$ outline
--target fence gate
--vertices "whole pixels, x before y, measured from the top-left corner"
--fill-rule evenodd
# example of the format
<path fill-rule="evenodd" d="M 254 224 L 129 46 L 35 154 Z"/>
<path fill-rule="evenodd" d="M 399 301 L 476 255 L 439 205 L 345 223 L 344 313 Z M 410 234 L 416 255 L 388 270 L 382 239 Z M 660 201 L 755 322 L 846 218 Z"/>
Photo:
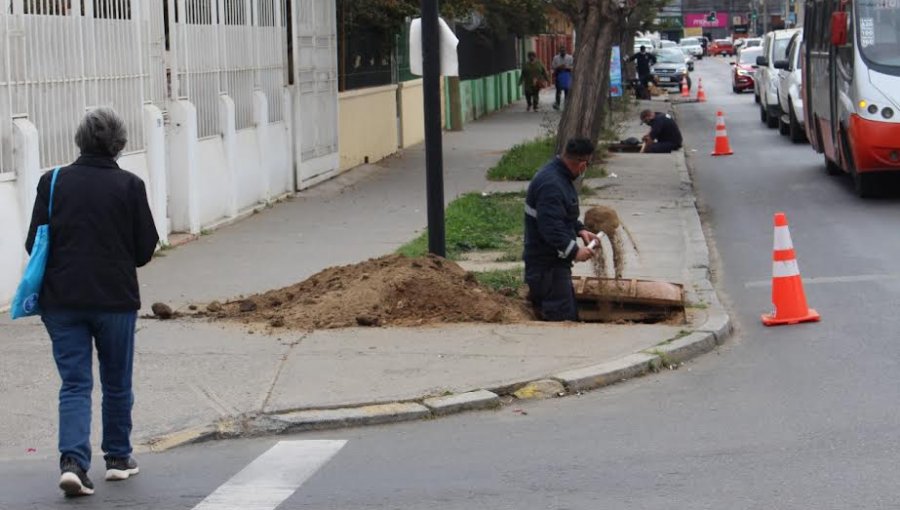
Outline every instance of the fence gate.
<path fill-rule="evenodd" d="M 294 28 L 292 49 L 294 62 L 296 91 L 294 118 L 299 137 L 297 141 L 298 186 L 302 189 L 328 177 L 337 171 L 339 166 L 338 145 L 338 127 L 336 9 L 335 0 L 294 0 Z"/>

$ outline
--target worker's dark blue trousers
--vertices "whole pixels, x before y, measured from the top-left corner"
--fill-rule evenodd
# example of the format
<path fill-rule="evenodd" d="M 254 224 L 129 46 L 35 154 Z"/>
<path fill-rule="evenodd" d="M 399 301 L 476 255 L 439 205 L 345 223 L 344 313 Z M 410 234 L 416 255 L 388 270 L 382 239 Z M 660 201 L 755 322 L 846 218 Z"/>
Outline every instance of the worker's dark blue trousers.
<path fill-rule="evenodd" d="M 649 145 L 646 150 L 646 153 L 670 153 L 681 148 L 681 145 L 673 142 L 656 142 Z"/>
<path fill-rule="evenodd" d="M 534 266 L 526 265 L 525 280 L 529 287 L 529 297 L 534 307 L 535 312 L 539 319 L 547 321 L 577 321 L 578 317 L 575 295 L 572 280 L 571 268 L 559 266 L 554 267 Z"/>

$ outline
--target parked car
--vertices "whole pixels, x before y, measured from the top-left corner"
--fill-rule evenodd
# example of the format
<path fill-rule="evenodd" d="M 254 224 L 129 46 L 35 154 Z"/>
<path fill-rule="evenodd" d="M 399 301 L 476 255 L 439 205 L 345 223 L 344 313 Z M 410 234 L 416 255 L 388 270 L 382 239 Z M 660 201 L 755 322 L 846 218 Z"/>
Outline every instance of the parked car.
<path fill-rule="evenodd" d="M 699 38 L 685 38 L 680 41 L 679 45 L 684 53 L 693 57 L 698 60 L 702 59 L 704 52 L 704 50 Z"/>
<path fill-rule="evenodd" d="M 745 48 L 738 52 L 737 59 L 733 62 L 732 77 L 733 93 L 741 93 L 754 88 L 755 76 L 755 72 L 757 67 L 756 60 L 758 56 L 762 55 L 762 48 L 758 47 Z"/>
<path fill-rule="evenodd" d="M 781 113 L 779 124 L 781 134 L 789 136 L 792 142 L 799 143 L 805 141 L 804 115 L 802 95 L 802 54 L 801 49 L 803 42 L 803 31 L 801 30 L 792 36 L 788 45 L 786 60 L 777 60 L 773 66 L 778 69 L 779 81 L 778 89 L 779 101 L 779 106 Z"/>
<path fill-rule="evenodd" d="M 800 29 L 789 29 L 770 32 L 765 36 L 762 48 L 762 55 L 757 58 L 757 70 L 754 90 L 757 101 L 760 105 L 760 120 L 771 128 L 778 127 L 781 112 L 778 92 L 779 80 L 778 71 L 775 67 L 775 61 L 787 59 L 787 49 L 792 38 Z"/>
<path fill-rule="evenodd" d="M 688 88 L 690 91 L 692 84 L 688 66 L 685 61 L 685 57 L 682 51 L 677 48 L 660 49 L 656 56 L 657 62 L 652 69 L 652 74 L 656 83 L 661 87 L 669 87 L 680 88 L 683 79 L 687 79 Z"/>
<path fill-rule="evenodd" d="M 713 41 L 709 48 L 709 52 L 710 56 L 717 56 L 721 55 L 730 56 L 735 56 L 735 50 L 732 41 L 727 39 L 718 39 Z"/>

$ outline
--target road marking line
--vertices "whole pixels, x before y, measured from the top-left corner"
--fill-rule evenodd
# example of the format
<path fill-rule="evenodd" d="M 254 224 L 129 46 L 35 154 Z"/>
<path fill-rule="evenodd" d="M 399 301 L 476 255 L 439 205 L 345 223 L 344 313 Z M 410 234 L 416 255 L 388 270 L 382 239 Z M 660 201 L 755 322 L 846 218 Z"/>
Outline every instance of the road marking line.
<path fill-rule="evenodd" d="M 843 276 L 835 277 L 803 278 L 803 284 L 823 284 L 846 283 L 854 283 L 875 282 L 879 281 L 900 279 L 900 274 L 876 274 L 872 275 Z M 759 281 L 748 282 L 744 284 L 745 288 L 756 288 L 767 287 L 771 285 L 771 280 Z"/>
<path fill-rule="evenodd" d="M 314 474 L 345 446 L 346 440 L 303 440 L 301 441 L 281 441 L 256 459 L 197 505 L 193 510 L 273 510 L 292 495 L 308 479 Z"/>

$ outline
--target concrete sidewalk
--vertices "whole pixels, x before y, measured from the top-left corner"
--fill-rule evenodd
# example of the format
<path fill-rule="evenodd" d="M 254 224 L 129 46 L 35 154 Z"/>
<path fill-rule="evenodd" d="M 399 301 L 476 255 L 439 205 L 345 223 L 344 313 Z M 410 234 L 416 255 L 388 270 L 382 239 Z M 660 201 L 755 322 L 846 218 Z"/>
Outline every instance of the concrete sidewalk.
<path fill-rule="evenodd" d="M 479 408 L 497 405 L 496 394 L 506 394 L 529 381 L 551 377 L 566 392 L 605 385 L 712 348 L 730 327 L 708 280 L 708 256 L 682 154 L 667 156 L 613 156 L 607 168 L 618 176 L 588 183 L 598 191 L 584 202 L 614 206 L 633 234 L 641 252 L 630 254 L 626 276 L 656 278 L 685 283 L 694 304 L 692 325 L 462 325 L 416 328 L 347 329 L 306 333 L 283 331 L 277 337 L 236 325 L 190 321 L 168 322 L 140 321 L 135 366 L 135 443 L 158 449 L 200 438 L 282 430 L 392 421 L 442 413 L 429 398 L 485 389 L 496 391 L 494 397 L 476 394 Z M 376 165 L 359 168 L 237 224 L 165 253 L 140 274 L 145 306 L 159 300 L 181 307 L 289 285 L 325 268 L 390 253 L 425 227 L 424 150 L 419 146 Z M 0 402 L 5 418 L 0 434 L 0 457 L 55 456 L 57 377 L 45 331 L 35 319 L 11 323 L 0 319 Z M 498 186 L 485 182 L 484 173 L 511 145 L 541 135 L 542 115 L 524 112 L 522 103 L 468 126 L 466 132 L 445 134 L 446 200 L 468 191 L 488 191 Z M 338 411 L 334 408 L 393 403 L 399 404 Z M 95 391 L 95 417 L 99 417 L 99 391 Z M 629 135 L 641 129 L 636 122 L 628 125 Z M 99 444 L 99 420 L 95 419 L 95 444 Z M 692 330 L 705 331 L 681 339 Z"/>

